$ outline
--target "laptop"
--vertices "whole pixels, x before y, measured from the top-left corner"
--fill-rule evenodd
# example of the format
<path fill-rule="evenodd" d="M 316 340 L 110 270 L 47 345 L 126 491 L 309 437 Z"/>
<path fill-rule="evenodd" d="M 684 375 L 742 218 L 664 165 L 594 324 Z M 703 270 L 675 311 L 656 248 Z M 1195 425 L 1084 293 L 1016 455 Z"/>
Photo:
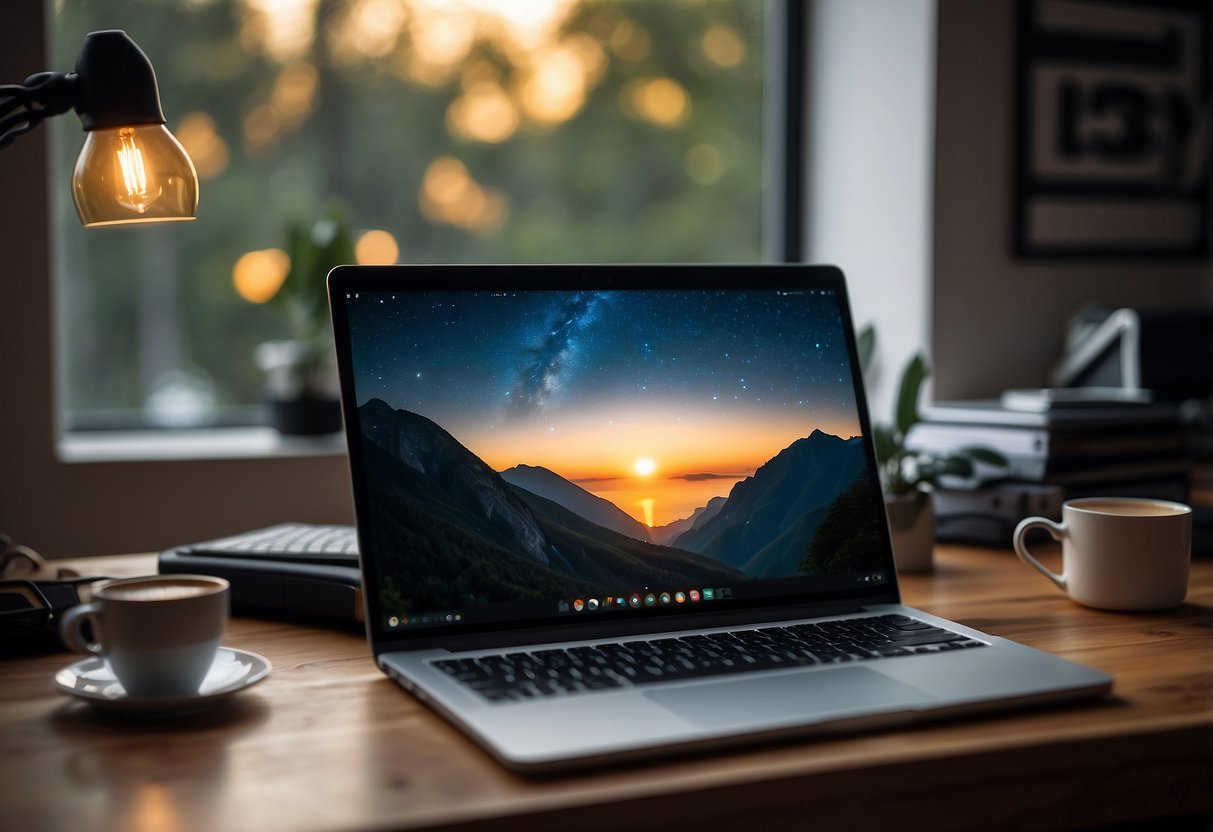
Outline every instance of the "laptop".
<path fill-rule="evenodd" d="M 843 275 L 827 266 L 686 265 L 569 266 L 338 266 L 328 281 L 348 441 L 369 642 L 378 668 L 514 770 L 539 772 L 743 742 L 898 725 L 930 718 L 1103 694 L 1112 686 L 1108 675 L 901 604 Z"/>

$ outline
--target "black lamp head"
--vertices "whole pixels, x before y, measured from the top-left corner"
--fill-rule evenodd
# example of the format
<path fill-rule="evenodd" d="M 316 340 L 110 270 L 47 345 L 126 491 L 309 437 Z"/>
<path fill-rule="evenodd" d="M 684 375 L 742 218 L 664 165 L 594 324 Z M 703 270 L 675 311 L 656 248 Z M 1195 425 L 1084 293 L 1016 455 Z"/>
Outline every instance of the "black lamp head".
<path fill-rule="evenodd" d="M 86 135 L 72 177 L 73 200 L 85 227 L 193 219 L 197 211 L 198 176 L 186 151 L 166 128 L 154 70 L 144 51 L 122 30 L 106 30 L 87 34 L 73 73 L 42 72 L 28 77 L 23 85 L 0 85 L 0 149 L 48 118 L 76 109 Z"/>
<path fill-rule="evenodd" d="M 122 30 L 105 30 L 88 34 L 76 61 L 75 82 L 77 98 L 75 108 L 86 131 L 141 124 L 162 124 L 166 122 L 161 106 L 155 72 L 149 59 L 137 44 Z"/>

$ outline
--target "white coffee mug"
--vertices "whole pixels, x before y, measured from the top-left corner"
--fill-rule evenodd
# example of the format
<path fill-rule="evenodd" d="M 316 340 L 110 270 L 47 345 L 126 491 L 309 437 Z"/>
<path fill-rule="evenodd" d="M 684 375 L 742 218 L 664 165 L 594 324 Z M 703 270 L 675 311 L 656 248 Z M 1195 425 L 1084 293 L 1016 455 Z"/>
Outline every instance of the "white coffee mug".
<path fill-rule="evenodd" d="M 112 581 L 95 590 L 92 602 L 69 609 L 60 622 L 60 634 L 69 649 L 105 658 L 127 695 L 140 697 L 181 696 L 197 693 L 214 661 L 229 616 L 229 583 L 221 578 L 198 575 L 159 575 Z M 82 630 L 86 621 L 91 626 L 92 638 L 87 640 Z"/>
<path fill-rule="evenodd" d="M 1042 573 L 1077 602 L 1090 607 L 1109 610 L 1159 610 L 1178 606 L 1186 596 L 1191 549 L 1192 509 L 1185 504 L 1161 500 L 1130 498 L 1087 498 L 1064 502 L 1061 524 L 1043 517 L 1029 517 L 1020 522 L 1014 532 L 1014 549 L 1021 559 Z M 1026 532 L 1040 527 L 1062 543 L 1063 567 L 1060 576 L 1042 565 L 1029 553 L 1024 540 Z"/>

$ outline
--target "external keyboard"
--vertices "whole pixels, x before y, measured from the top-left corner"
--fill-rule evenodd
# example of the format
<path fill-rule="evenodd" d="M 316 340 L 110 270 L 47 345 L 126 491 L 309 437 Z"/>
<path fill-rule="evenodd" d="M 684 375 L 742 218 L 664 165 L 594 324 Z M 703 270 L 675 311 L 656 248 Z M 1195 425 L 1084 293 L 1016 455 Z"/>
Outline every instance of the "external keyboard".
<path fill-rule="evenodd" d="M 434 665 L 494 703 L 770 669 L 842 663 L 982 647 L 985 643 L 904 615 L 884 615 L 706 634 L 611 643 L 435 661 Z"/>
<path fill-rule="evenodd" d="M 264 559 L 281 559 L 306 562 L 312 560 L 320 562 L 357 564 L 358 546 L 354 527 L 342 525 L 319 525 L 299 523 L 285 523 L 187 547 L 184 552 L 194 555 Z"/>

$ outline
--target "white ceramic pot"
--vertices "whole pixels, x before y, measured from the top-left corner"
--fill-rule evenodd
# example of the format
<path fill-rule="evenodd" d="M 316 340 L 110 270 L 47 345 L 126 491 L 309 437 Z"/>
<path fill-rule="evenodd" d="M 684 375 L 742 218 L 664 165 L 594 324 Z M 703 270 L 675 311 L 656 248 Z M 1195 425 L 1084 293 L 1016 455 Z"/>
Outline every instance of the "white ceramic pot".
<path fill-rule="evenodd" d="M 901 496 L 885 494 L 885 504 L 888 515 L 896 566 L 900 572 L 917 572 L 931 570 L 933 563 L 933 551 L 935 540 L 933 501 L 931 495 L 925 494 Z"/>

